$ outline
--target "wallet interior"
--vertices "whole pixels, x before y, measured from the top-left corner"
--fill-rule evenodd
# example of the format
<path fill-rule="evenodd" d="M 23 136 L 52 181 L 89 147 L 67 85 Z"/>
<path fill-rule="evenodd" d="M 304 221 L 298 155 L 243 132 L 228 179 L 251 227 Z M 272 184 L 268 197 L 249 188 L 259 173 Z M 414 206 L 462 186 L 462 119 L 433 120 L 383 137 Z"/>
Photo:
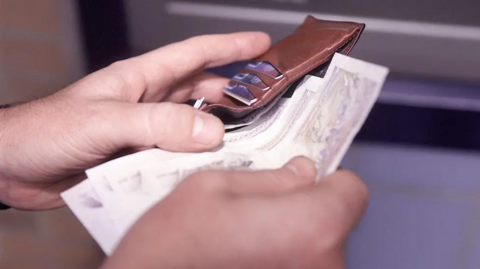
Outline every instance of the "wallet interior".
<path fill-rule="evenodd" d="M 278 93 L 283 98 L 291 98 L 296 90 L 299 83 L 308 75 L 323 78 L 327 72 L 333 57 L 333 53 L 332 55 L 327 61 L 320 65 L 315 67 L 310 71 L 289 84 L 285 86 L 283 90 Z M 254 112 L 254 110 L 242 112 L 233 112 L 227 108 L 223 107 L 216 107 L 212 109 L 211 108 L 210 113 L 216 116 L 221 119 L 224 124 L 229 124 L 235 122 L 241 121 L 242 118 L 247 117 Z M 269 106 L 273 102 L 277 102 L 279 98 L 275 98 L 264 106 Z M 240 101 L 232 100 L 239 105 L 243 105 Z M 341 53 L 344 48 L 340 48 L 337 52 Z M 227 132 L 236 130 L 240 128 L 233 129 L 227 130 Z"/>

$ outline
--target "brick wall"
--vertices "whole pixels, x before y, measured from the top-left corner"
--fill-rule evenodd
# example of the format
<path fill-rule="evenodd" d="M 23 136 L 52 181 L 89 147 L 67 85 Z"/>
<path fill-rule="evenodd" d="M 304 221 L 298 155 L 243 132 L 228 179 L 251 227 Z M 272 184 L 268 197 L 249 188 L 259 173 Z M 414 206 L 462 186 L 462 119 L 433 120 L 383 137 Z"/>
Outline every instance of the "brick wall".
<path fill-rule="evenodd" d="M 0 104 L 21 101 L 25 101 L 40 97 L 56 91 L 69 84 L 83 75 L 82 55 L 76 20 L 75 1 L 71 0 L 0 0 Z M 68 208 L 44 212 L 24 212 L 13 210 L 0 212 L 0 268 L 6 269 L 23 268 L 53 269 L 58 268 L 81 269 L 96 268 L 103 258 L 103 253 Z"/>

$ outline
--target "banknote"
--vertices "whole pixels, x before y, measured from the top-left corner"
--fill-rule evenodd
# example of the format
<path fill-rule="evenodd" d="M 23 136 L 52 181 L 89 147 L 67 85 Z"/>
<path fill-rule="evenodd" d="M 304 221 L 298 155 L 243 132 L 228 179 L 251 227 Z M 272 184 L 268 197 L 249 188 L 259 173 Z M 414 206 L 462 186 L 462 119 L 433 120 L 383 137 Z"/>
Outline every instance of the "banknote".
<path fill-rule="evenodd" d="M 117 229 L 112 229 L 114 222 L 108 217 L 108 213 L 103 204 L 89 180 L 84 180 L 79 184 L 62 193 L 61 196 L 70 209 L 83 225 L 93 238 L 107 255 L 110 255 L 113 251 L 121 238 L 120 234 Z"/>
<path fill-rule="evenodd" d="M 114 171 L 105 168 L 87 172 L 90 181 L 104 203 L 109 219 L 113 221 L 115 228 L 122 237 L 139 217 L 152 206 L 169 194 L 180 181 L 192 173 L 204 170 L 221 169 L 246 169 L 251 170 L 255 169 L 249 156 L 238 154 L 227 154 L 203 153 L 201 154 L 193 154 L 183 158 L 181 163 L 175 160 L 151 163 L 144 163 L 133 166 L 129 166 L 130 169 L 118 169 Z M 124 161 L 128 161 L 127 157 Z M 187 167 L 185 163 L 189 164 Z"/>
<path fill-rule="evenodd" d="M 271 108 L 266 113 L 261 116 L 260 120 L 254 122 L 248 126 L 225 134 L 224 139 L 224 147 L 227 148 L 234 147 L 228 150 L 231 151 L 243 150 L 246 149 L 255 150 L 255 144 L 267 140 L 272 137 L 274 132 L 281 128 L 295 112 L 299 104 L 308 102 L 308 99 L 316 89 L 322 85 L 324 79 L 316 77 L 306 76 L 302 82 L 298 84 L 291 98 L 282 98 Z M 248 145 L 245 147 L 240 141 L 247 141 Z"/>
<path fill-rule="evenodd" d="M 62 194 L 67 204 L 109 256 L 117 243 L 137 220 L 150 208 L 165 198 L 183 180 L 194 172 L 212 169 L 245 169 L 250 170 L 279 168 L 296 155 L 307 156 L 316 163 L 318 180 L 336 170 L 350 144 L 363 124 L 379 94 L 388 72 L 387 68 L 355 59 L 339 54 L 335 54 L 323 79 L 315 76 L 307 76 L 297 85 L 291 98 L 281 98 L 246 122 L 240 129 L 226 133 L 222 144 L 213 150 L 199 153 L 175 153 L 156 148 L 128 155 L 105 163 L 86 171 L 88 180 Z M 94 197 L 86 200 L 92 205 L 97 205 L 94 210 L 86 207 L 79 197 Z M 99 233 L 95 227 L 105 228 L 110 227 L 109 235 Z M 103 223 L 94 225 L 91 216 L 103 215 L 96 220 Z"/>
<path fill-rule="evenodd" d="M 237 139 L 234 141 L 228 140 L 224 141 L 224 146 L 228 151 L 241 152 L 247 151 L 253 154 L 257 154 L 268 151 L 288 133 L 293 125 L 299 120 L 310 102 L 318 90 L 322 90 L 324 82 L 321 78 L 315 77 L 309 77 L 306 81 L 297 88 L 290 101 L 288 106 L 278 116 L 275 121 L 264 130 L 251 130 L 248 135 L 244 134 L 249 139 Z M 261 126 L 270 119 L 264 117 L 257 124 Z M 251 133 L 255 134 L 253 137 Z"/>
<path fill-rule="evenodd" d="M 250 125 L 257 121 L 265 114 L 274 107 L 275 107 L 278 101 L 282 99 L 281 95 L 276 98 L 270 102 L 271 103 L 267 105 L 258 109 L 257 109 L 248 115 L 248 116 L 236 121 L 224 124 L 224 128 L 227 130 L 233 129 Z"/>
<path fill-rule="evenodd" d="M 222 141 L 226 144 L 248 139 L 258 135 L 266 131 L 282 117 L 286 111 L 290 108 L 290 104 L 292 104 L 291 99 L 287 98 L 281 98 L 274 107 L 261 116 L 261 120 L 253 121 L 248 124 L 244 125 L 244 127 L 230 132 L 226 132 Z"/>
<path fill-rule="evenodd" d="M 363 124 L 380 92 L 382 86 L 388 73 L 388 68 L 363 62 L 337 53 L 333 59 L 325 77 L 326 85 L 314 95 L 302 114 L 296 118 L 295 122 L 288 127 L 281 137 L 269 141 L 268 148 L 273 148 L 261 159 L 270 159 L 271 166 L 275 167 L 285 163 L 292 157 L 299 155 L 307 156 L 316 162 L 317 175 L 321 177 L 333 172 L 337 168 L 347 149 Z"/>

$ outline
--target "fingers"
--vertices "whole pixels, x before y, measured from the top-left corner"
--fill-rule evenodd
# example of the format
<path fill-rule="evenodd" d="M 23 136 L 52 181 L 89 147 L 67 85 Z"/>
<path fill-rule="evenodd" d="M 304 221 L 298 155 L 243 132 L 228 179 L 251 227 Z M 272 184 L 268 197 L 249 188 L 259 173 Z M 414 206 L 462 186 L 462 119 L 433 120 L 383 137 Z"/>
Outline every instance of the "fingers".
<path fill-rule="evenodd" d="M 312 188 L 301 192 L 295 197 L 299 199 L 294 202 L 287 199 L 285 202 L 306 210 L 307 216 L 319 226 L 321 226 L 322 231 L 330 237 L 330 240 L 326 238 L 324 242 L 338 243 L 344 241 L 349 233 L 355 226 L 365 212 L 367 205 L 368 191 L 365 184 L 354 174 L 346 170 L 341 170 L 322 179 L 319 184 Z"/>
<path fill-rule="evenodd" d="M 171 151 L 198 151 L 207 150 L 215 147 L 221 143 L 224 133 L 224 128 L 222 122 L 216 117 L 193 108 L 189 105 L 166 103 L 151 103 L 139 104 L 117 103 L 113 105 L 111 109 L 105 109 L 109 114 L 105 119 L 105 124 L 101 125 L 103 130 L 100 136 L 104 138 L 107 143 L 112 143 L 110 146 L 116 149 L 128 147 L 140 147 L 157 146 L 160 148 Z"/>
<path fill-rule="evenodd" d="M 184 102 L 190 99 L 196 100 L 205 97 L 206 102 L 216 102 L 220 101 L 223 96 L 223 88 L 228 84 L 229 79 L 205 72 L 203 72 L 197 75 L 196 75 L 175 87 L 170 91 L 172 93 L 167 97 L 166 101 L 173 102 Z"/>
<path fill-rule="evenodd" d="M 65 206 L 65 202 L 60 195 L 60 193 L 76 185 L 85 179 L 86 175 L 82 173 L 60 181 L 54 184 L 27 184 L 19 182 L 13 182 L 14 188 L 4 198 L 4 202 L 16 210 L 31 211 L 47 210 L 56 209 Z"/>
<path fill-rule="evenodd" d="M 130 95 L 140 97 L 142 101 L 160 100 L 165 94 L 164 89 L 167 89 L 205 68 L 219 66 L 237 61 L 245 60 L 253 58 L 265 52 L 270 47 L 270 38 L 265 33 L 251 32 L 244 32 L 242 33 L 216 35 L 209 35 L 194 37 L 178 43 L 171 44 L 143 55 L 119 62 L 107 68 L 106 72 L 111 72 L 112 70 L 124 80 L 124 84 L 123 91 L 137 91 L 137 94 Z"/>
<path fill-rule="evenodd" d="M 316 172 L 315 166 L 312 161 L 304 157 L 295 157 L 280 169 L 271 170 L 249 171 L 225 171 L 224 174 L 220 175 L 220 178 L 226 179 L 224 188 L 229 194 L 242 195 L 269 194 L 281 193 L 305 186 L 313 185 Z"/>
<path fill-rule="evenodd" d="M 366 208 L 368 200 L 368 190 L 366 186 L 356 175 L 349 171 L 343 169 L 322 179 L 317 187 L 311 191 L 319 197 L 322 196 L 329 201 L 331 212 L 339 212 L 338 217 L 342 219 L 348 230 L 353 228 L 363 214 Z"/>

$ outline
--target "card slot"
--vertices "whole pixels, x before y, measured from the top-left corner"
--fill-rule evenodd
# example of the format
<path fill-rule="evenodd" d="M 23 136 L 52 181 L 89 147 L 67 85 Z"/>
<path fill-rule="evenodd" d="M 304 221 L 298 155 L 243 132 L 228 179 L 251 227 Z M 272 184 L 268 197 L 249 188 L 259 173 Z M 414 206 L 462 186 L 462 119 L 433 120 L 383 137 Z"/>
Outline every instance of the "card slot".
<path fill-rule="evenodd" d="M 240 83 L 244 85 L 249 85 L 256 88 L 261 90 L 264 91 L 271 89 L 258 75 L 250 73 L 244 73 L 240 72 L 233 76 L 231 80 L 231 81 L 235 83 Z"/>
<path fill-rule="evenodd" d="M 231 98 L 235 99 L 239 101 L 248 106 L 250 106 L 256 102 L 260 99 L 265 95 L 265 91 L 248 84 L 240 82 L 234 80 L 230 80 L 224 92 Z"/>
<path fill-rule="evenodd" d="M 234 81 L 230 81 L 226 87 L 224 89 L 224 93 L 230 97 L 245 104 L 245 105 L 250 106 L 254 103 L 258 101 L 258 99 L 252 91 L 248 87 L 248 85 L 244 85 L 237 83 Z"/>
<path fill-rule="evenodd" d="M 252 74 L 257 76 L 270 88 L 281 80 L 282 79 L 275 79 L 263 74 L 262 73 L 257 71 L 244 68 L 243 68 L 237 73 L 247 73 Z"/>
<path fill-rule="evenodd" d="M 278 68 L 268 61 L 253 61 L 249 63 L 243 68 L 250 70 L 256 71 L 265 75 L 273 79 L 277 80 L 283 77 L 283 75 L 278 69 Z"/>
<path fill-rule="evenodd" d="M 265 83 L 269 88 L 268 90 L 264 91 L 256 89 L 250 85 L 246 85 L 253 92 L 255 92 L 254 96 L 256 96 L 258 100 L 253 104 L 252 105 L 256 107 L 258 107 L 262 106 L 266 104 L 265 102 L 269 102 L 274 96 L 278 94 L 279 89 L 278 87 L 279 83 L 283 83 L 281 82 L 285 80 L 285 76 L 277 80 L 262 74 L 262 73 L 247 69 L 243 69 L 238 73 L 245 73 L 249 72 L 256 75 L 265 82 Z"/>
<path fill-rule="evenodd" d="M 258 99 L 262 98 L 265 94 L 267 92 L 262 90 L 247 84 L 244 84 L 245 87 Z"/>

